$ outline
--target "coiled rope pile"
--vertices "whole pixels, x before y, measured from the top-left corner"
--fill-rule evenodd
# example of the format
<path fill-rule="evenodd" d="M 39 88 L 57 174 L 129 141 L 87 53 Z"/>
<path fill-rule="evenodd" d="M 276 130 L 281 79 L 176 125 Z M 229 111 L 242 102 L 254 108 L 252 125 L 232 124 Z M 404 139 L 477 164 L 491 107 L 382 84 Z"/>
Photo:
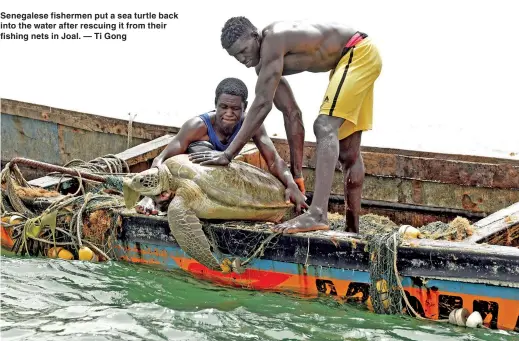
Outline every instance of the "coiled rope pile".
<path fill-rule="evenodd" d="M 34 256 L 46 253 L 50 246 L 57 247 L 67 245 L 77 254 L 83 243 L 90 247 L 105 260 L 109 260 L 113 242 L 116 237 L 117 230 L 111 228 L 121 225 L 116 221 L 119 215 L 113 214 L 113 210 L 124 207 L 124 200 L 121 195 L 123 176 L 129 174 L 129 167 L 127 163 L 113 155 L 109 155 L 87 162 L 80 160 L 72 160 L 63 167 L 56 166 L 30 160 L 18 158 L 14 161 L 49 169 L 58 169 L 64 172 L 65 167 L 68 176 L 75 177 L 80 185 L 77 191 L 63 196 L 56 192 L 51 192 L 38 188 L 34 188 L 25 180 L 16 163 L 8 163 L 0 174 L 2 185 L 5 189 L 1 195 L 1 213 L 3 225 L 12 229 L 12 252 Z M 42 195 L 55 198 L 46 209 L 38 212 L 34 207 L 28 208 L 17 192 L 20 189 L 36 191 L 36 196 Z M 116 191 L 115 195 L 103 193 L 102 189 L 108 189 Z M 91 224 L 94 219 L 97 225 Z M 54 172 L 49 175 L 59 174 Z"/>

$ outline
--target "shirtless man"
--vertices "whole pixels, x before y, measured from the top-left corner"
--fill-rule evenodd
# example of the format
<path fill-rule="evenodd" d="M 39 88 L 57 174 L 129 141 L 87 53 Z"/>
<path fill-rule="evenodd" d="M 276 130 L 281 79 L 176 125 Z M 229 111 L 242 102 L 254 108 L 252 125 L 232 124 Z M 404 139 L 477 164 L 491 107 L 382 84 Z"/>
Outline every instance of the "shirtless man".
<path fill-rule="evenodd" d="M 234 78 L 226 78 L 220 82 L 215 91 L 215 100 L 216 110 L 190 119 L 184 123 L 180 130 L 168 145 L 153 161 L 152 167 L 159 166 L 167 159 L 179 154 L 214 150 L 219 151 L 224 151 L 235 137 L 242 126 L 244 114 L 247 104 L 248 91 L 246 86 L 241 80 Z M 286 186 L 285 200 L 293 202 L 296 206 L 296 211 L 300 212 L 304 208 L 308 208 L 304 194 L 300 191 L 286 164 L 277 152 L 263 125 L 259 125 L 257 130 L 252 134 L 252 139 L 269 167 L 270 172 L 280 180 Z M 168 192 L 164 192 L 153 198 L 145 197 L 135 207 L 137 212 L 145 214 L 158 214 L 158 210 L 163 211 L 172 198 Z"/>
<path fill-rule="evenodd" d="M 295 100 L 286 79 L 282 76 L 303 72 L 330 72 L 330 81 L 313 127 L 317 145 L 316 155 L 317 159 L 315 189 L 311 206 L 307 212 L 272 229 L 277 232 L 292 233 L 328 229 L 327 211 L 335 167 L 338 159 L 342 165 L 346 206 L 346 231 L 358 233 L 359 217 L 362 187 L 364 178 L 364 166 L 360 151 L 361 132 L 372 129 L 373 87 L 383 65 L 376 47 L 366 35 L 351 28 L 338 23 L 274 22 L 260 31 L 245 17 L 233 17 L 226 22 L 221 33 L 221 45 L 229 54 L 248 67 L 255 67 L 258 77 L 255 90 L 255 98 L 240 131 L 225 152 L 194 153 L 191 157 L 195 161 L 204 164 L 226 165 L 236 156 L 246 142 L 263 122 L 275 103 L 277 109 L 294 106 Z M 291 160 L 297 165 L 302 163 L 303 141 L 299 133 L 303 130 L 300 116 L 294 115 L 285 119 L 285 126 L 290 144 Z"/>

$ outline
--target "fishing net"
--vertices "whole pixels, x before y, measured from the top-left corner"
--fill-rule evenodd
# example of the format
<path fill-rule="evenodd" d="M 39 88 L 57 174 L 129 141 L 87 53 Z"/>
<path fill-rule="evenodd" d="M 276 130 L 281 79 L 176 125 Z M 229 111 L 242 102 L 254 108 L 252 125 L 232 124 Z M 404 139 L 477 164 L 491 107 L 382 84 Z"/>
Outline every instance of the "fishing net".
<path fill-rule="evenodd" d="M 369 294 L 374 311 L 378 313 L 394 314 L 398 314 L 402 312 L 402 298 L 399 286 L 399 280 L 394 269 L 394 264 L 396 257 L 395 251 L 402 240 L 399 233 L 395 232 L 378 234 L 371 234 L 366 237 L 367 245 L 367 250 L 369 253 L 369 268 L 371 284 L 369 288 Z"/>
<path fill-rule="evenodd" d="M 240 257 L 243 266 L 248 263 L 254 258 L 261 258 L 267 249 L 273 251 L 284 246 L 278 244 L 280 234 L 271 232 L 272 223 L 240 221 L 202 221 L 202 225 L 214 252 L 222 259 L 225 254 Z M 373 262 L 373 271 L 383 273 L 382 269 L 389 267 L 394 253 L 387 250 L 393 249 L 394 243 L 390 237 L 401 227 L 386 217 L 373 214 L 367 214 L 360 217 L 359 222 L 359 235 L 368 243 L 370 250 L 381 253 L 375 258 L 383 262 Z M 460 240 L 471 234 L 472 227 L 467 219 L 458 217 L 450 223 L 436 222 L 427 225 L 420 228 L 420 238 L 452 240 Z M 336 213 L 328 213 L 329 226 L 333 230 L 344 230 L 344 216 Z M 324 234 L 319 231 L 305 233 L 309 236 L 318 236 Z M 383 261 L 389 261 L 384 266 Z M 401 236 L 398 236 L 399 245 Z M 219 232 L 215 233 L 216 228 Z"/>
<path fill-rule="evenodd" d="M 75 159 L 68 162 L 63 167 L 75 170 L 78 172 L 78 176 L 67 175 L 65 176 L 75 178 L 79 183 L 80 189 L 84 195 L 87 192 L 98 192 L 104 189 L 113 189 L 122 192 L 122 176 L 128 176 L 130 172 L 130 167 L 126 161 L 112 154 L 109 154 L 102 157 L 97 158 L 87 162 L 79 159 Z M 79 172 L 102 175 L 107 175 L 105 183 L 92 182 L 82 178 L 79 174 Z M 60 175 L 60 181 L 56 186 L 56 190 L 59 190 L 64 174 L 52 172 L 47 174 L 49 176 L 55 176 Z"/>
<path fill-rule="evenodd" d="M 55 191 L 50 191 L 37 187 L 32 187 L 23 177 L 16 164 L 7 164 L 0 174 L 2 184 L 1 203 L 2 225 L 10 230 L 10 234 L 12 242 L 11 251 L 17 254 L 34 256 L 43 255 L 48 255 L 50 249 L 64 247 L 77 257 L 78 251 L 84 244 L 95 250 L 103 259 L 110 259 L 109 254 L 114 254 L 112 249 L 117 233 L 117 228 L 120 224 L 120 217 L 116 210 L 124 207 L 124 200 L 121 195 L 117 195 L 122 189 L 122 177 L 112 175 L 106 177 L 105 183 L 97 183 L 91 187 L 92 191 L 82 195 L 78 195 L 81 189 L 81 180 L 79 190 L 73 194 L 63 195 Z M 96 161 L 106 163 L 109 171 L 121 171 L 123 166 L 115 161 L 109 161 L 104 158 Z M 100 171 L 95 163 L 84 163 L 90 171 Z M 115 191 L 115 195 L 103 192 L 106 188 Z"/>
<path fill-rule="evenodd" d="M 269 228 L 274 225 L 271 223 L 236 221 L 225 222 L 217 221 L 202 221 L 203 228 L 214 251 L 219 259 L 224 259 L 226 254 L 235 257 L 234 271 L 239 273 L 244 271 L 245 266 L 255 259 L 262 257 L 266 248 L 274 250 L 278 247 L 279 233 L 270 232 Z M 214 233 L 216 229 L 220 230 L 218 234 Z M 261 233 L 266 231 L 270 233 Z"/>
<path fill-rule="evenodd" d="M 400 280 L 397 268 L 398 247 L 405 236 L 406 229 L 399 226 L 387 218 L 371 214 L 361 216 L 359 230 L 367 245 L 366 249 L 369 254 L 370 287 L 369 291 L 371 303 L 374 311 L 378 313 L 389 314 L 398 314 L 402 312 L 404 301 L 408 312 L 418 316 L 408 301 Z M 466 218 L 458 217 L 449 223 L 437 221 L 426 225 L 419 228 L 419 238 L 432 239 L 454 240 L 459 241 L 472 234 L 473 228 Z"/>
<path fill-rule="evenodd" d="M 83 196 L 63 196 L 40 213 L 31 218 L 24 216 L 17 212 L 4 212 L 2 216 L 3 226 L 12 229 L 11 238 L 14 242 L 10 250 L 16 254 L 34 256 L 47 256 L 50 248 L 55 247 L 65 247 L 77 257 L 79 249 L 84 245 L 93 249 L 106 260 L 112 258 L 108 255 L 113 253 L 113 246 L 117 237 L 118 229 L 121 224 L 119 214 L 114 210 L 124 207 L 123 199 L 119 196 L 88 193 Z"/>

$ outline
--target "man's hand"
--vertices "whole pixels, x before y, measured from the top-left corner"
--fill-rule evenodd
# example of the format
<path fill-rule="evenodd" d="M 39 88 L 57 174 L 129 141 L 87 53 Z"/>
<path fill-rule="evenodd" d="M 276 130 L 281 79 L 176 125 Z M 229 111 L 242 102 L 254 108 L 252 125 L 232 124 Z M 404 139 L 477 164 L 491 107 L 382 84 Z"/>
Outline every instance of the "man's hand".
<path fill-rule="evenodd" d="M 203 152 L 200 152 L 189 154 L 189 160 L 195 163 L 199 163 L 202 165 L 219 165 L 223 166 L 228 165 L 231 161 L 224 152 L 214 151 L 207 151 Z"/>
<path fill-rule="evenodd" d="M 306 203 L 306 199 L 307 199 L 299 189 L 297 186 L 289 186 L 285 191 L 285 199 L 287 203 L 290 202 L 294 203 L 296 207 L 296 211 L 299 215 L 301 213 L 302 209 L 308 209 L 309 206 Z"/>

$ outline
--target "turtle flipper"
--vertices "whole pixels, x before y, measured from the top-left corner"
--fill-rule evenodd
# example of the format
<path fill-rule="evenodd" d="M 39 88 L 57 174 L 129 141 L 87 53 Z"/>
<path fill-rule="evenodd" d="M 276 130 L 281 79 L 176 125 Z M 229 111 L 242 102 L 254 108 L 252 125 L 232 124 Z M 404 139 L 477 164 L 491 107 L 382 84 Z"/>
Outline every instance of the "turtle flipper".
<path fill-rule="evenodd" d="M 203 231 L 201 223 L 195 213 L 185 205 L 180 190 L 171 202 L 168 209 L 168 222 L 170 227 L 171 233 L 183 251 L 200 263 L 213 270 L 222 270 L 221 266 L 211 252 L 208 240 Z"/>

